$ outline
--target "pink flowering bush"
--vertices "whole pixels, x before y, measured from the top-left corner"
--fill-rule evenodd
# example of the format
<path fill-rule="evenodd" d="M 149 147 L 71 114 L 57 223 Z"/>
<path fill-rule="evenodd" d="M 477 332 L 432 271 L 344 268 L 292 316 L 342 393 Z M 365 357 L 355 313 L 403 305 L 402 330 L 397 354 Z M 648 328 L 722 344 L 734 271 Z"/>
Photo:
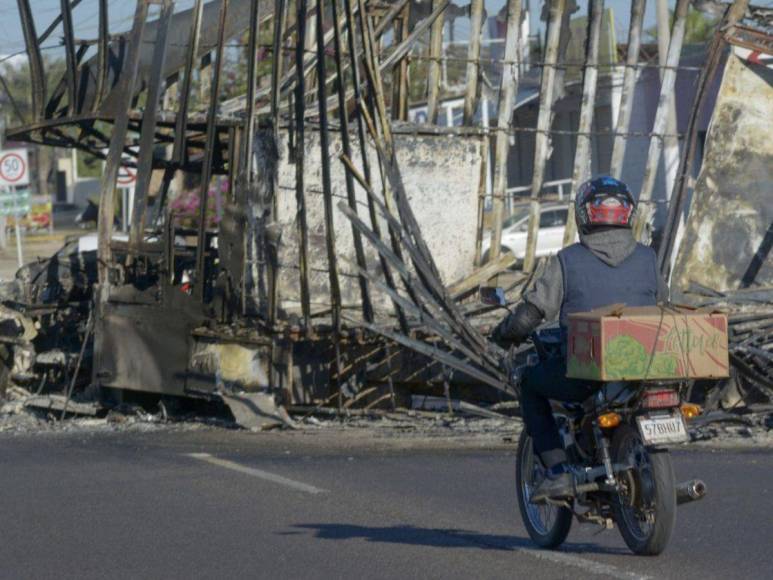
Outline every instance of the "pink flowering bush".
<path fill-rule="evenodd" d="M 196 188 L 191 190 L 184 191 L 170 202 L 170 209 L 177 223 L 184 227 L 194 228 L 198 226 L 200 206 L 199 200 L 200 190 Z M 228 181 L 224 179 L 217 183 L 213 183 L 207 193 L 206 222 L 207 229 L 217 227 L 222 217 L 223 205 L 223 196 L 228 193 Z"/>

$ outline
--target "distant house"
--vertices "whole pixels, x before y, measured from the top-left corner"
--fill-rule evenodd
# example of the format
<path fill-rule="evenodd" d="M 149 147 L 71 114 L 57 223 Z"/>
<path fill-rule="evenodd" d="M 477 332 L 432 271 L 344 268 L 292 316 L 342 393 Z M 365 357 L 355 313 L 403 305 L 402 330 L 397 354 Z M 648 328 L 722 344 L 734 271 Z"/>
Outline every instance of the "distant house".
<path fill-rule="evenodd" d="M 540 68 L 532 68 L 521 77 L 511 124 L 516 128 L 512 137 L 508 163 L 508 189 L 513 201 L 529 195 L 533 171 L 536 122 L 539 110 Z M 582 80 L 578 77 L 566 81 L 564 94 L 554 105 L 552 152 L 545 171 L 543 194 L 562 197 L 570 194 L 576 139 L 582 93 Z M 641 186 L 660 89 L 659 68 L 646 66 L 641 69 L 636 85 L 630 130 L 634 135 L 628 141 L 622 176 L 636 196 Z M 597 94 L 592 142 L 592 174 L 609 173 L 615 128 L 625 66 L 615 65 L 610 71 L 600 76 Z M 678 134 L 684 134 L 695 95 L 696 81 L 705 57 L 702 45 L 684 48 L 677 77 L 675 91 Z M 462 122 L 463 95 L 451 93 L 441 102 L 437 125 L 460 126 Z M 476 121 L 483 126 L 495 123 L 497 115 L 497 97 L 495 91 L 487 87 L 482 92 Z M 703 115 L 698 124 L 699 140 L 696 161 L 699 165 L 702 155 L 702 141 L 708 126 L 718 84 L 719 74 L 712 89 Z M 667 198 L 664 163 L 661 158 L 652 199 L 662 207 Z M 411 122 L 426 123 L 426 105 L 422 103 L 411 108 L 409 115 Z M 644 46 L 642 60 L 656 53 L 656 47 Z M 662 210 L 656 214 L 656 225 L 664 217 Z"/>

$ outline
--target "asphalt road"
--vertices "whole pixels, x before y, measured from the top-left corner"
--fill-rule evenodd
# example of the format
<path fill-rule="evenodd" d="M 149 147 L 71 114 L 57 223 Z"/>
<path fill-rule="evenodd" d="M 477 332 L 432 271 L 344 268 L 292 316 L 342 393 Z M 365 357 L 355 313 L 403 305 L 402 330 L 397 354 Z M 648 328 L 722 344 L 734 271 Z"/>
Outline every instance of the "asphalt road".
<path fill-rule="evenodd" d="M 630 555 L 616 530 L 596 534 L 597 528 L 575 525 L 563 550 L 554 552 L 534 550 L 518 517 L 514 491 L 512 450 L 402 449 L 361 444 L 356 435 L 332 438 L 304 435 L 261 434 L 222 431 L 1 436 L 0 444 L 0 576 L 4 578 L 530 578 L 770 578 L 773 570 L 773 453 L 764 451 L 683 451 L 675 454 L 676 471 L 682 480 L 699 475 L 708 483 L 710 496 L 702 502 L 681 507 L 675 536 L 665 554 L 652 559 Z"/>

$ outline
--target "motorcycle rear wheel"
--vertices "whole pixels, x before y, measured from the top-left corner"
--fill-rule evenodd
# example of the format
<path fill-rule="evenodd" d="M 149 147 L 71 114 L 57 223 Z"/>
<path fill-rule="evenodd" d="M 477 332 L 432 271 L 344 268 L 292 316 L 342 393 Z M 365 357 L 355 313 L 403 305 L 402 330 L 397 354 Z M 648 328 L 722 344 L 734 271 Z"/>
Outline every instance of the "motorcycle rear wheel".
<path fill-rule="evenodd" d="M 618 479 L 622 489 L 612 503 L 616 521 L 626 545 L 637 555 L 658 555 L 665 549 L 673 531 L 676 520 L 676 483 L 670 455 L 667 451 L 652 450 L 645 446 L 637 429 L 629 425 L 622 425 L 615 433 L 612 439 L 611 450 L 614 463 L 631 463 L 637 467 Z"/>
<path fill-rule="evenodd" d="M 540 460 L 533 451 L 532 439 L 524 429 L 520 437 L 518 446 L 516 466 L 516 479 L 519 511 L 530 538 L 540 547 L 550 549 L 558 547 L 566 540 L 572 524 L 572 513 L 569 509 L 552 504 L 534 504 L 529 501 L 531 493 L 545 476 L 545 469 Z"/>

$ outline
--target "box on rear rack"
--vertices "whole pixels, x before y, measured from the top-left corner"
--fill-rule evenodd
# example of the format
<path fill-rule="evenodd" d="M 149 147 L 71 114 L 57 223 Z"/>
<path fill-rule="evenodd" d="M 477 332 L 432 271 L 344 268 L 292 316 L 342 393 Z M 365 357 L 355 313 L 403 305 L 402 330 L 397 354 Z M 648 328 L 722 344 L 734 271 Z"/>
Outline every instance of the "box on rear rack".
<path fill-rule="evenodd" d="M 680 307 L 629 307 L 615 305 L 584 313 L 569 315 L 567 359 L 567 377 L 602 381 L 623 380 L 668 380 L 727 377 L 729 372 L 727 318 L 725 314 L 710 310 L 697 310 Z"/>

